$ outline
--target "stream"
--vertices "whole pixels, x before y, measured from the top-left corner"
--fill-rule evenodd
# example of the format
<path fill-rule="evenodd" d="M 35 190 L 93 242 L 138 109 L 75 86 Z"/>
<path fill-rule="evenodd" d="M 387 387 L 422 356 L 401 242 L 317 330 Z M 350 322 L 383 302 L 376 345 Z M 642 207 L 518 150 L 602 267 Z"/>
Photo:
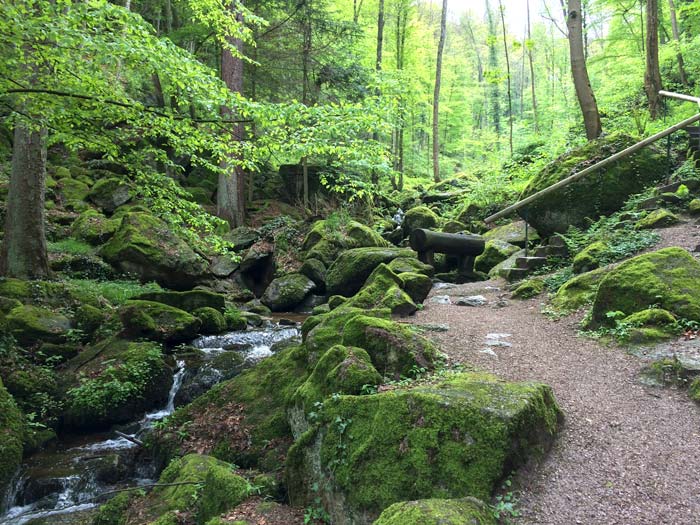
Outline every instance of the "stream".
<path fill-rule="evenodd" d="M 49 447 L 26 458 L 6 499 L 6 512 L 0 516 L 0 525 L 80 524 L 103 500 L 101 495 L 124 488 L 154 483 L 157 473 L 136 442 L 118 435 L 116 430 L 136 440 L 143 440 L 155 423 L 172 414 L 177 407 L 188 403 L 220 382 L 231 378 L 292 342 L 300 336 L 299 324 L 267 322 L 261 327 L 214 336 L 202 336 L 191 342 L 192 351 L 177 357 L 172 384 L 166 405 L 129 424 L 115 426 L 111 432 L 80 435 L 62 435 L 58 441 Z"/>

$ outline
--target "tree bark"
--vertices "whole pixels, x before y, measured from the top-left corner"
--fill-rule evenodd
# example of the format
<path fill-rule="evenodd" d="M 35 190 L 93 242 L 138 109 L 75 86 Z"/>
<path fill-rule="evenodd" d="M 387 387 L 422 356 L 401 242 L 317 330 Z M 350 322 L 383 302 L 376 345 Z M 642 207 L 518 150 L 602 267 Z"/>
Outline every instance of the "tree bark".
<path fill-rule="evenodd" d="M 680 35 L 675 5 L 674 0 L 668 0 L 670 9 L 670 14 L 673 38 L 678 47 L 677 58 L 679 70 L 679 74 L 681 82 L 684 86 L 688 86 L 687 76 L 685 70 L 683 55 L 680 49 Z"/>
<path fill-rule="evenodd" d="M 658 0 L 646 0 L 646 18 L 647 22 L 646 41 L 646 67 L 644 84 L 649 104 L 649 109 L 652 120 L 659 117 L 661 110 L 661 100 L 659 92 L 662 88 L 661 78 L 659 64 L 659 55 L 658 28 L 659 24 L 658 13 Z"/>
<path fill-rule="evenodd" d="M 4 276 L 25 279 L 41 279 L 50 276 L 45 233 L 45 210 L 44 206 L 46 175 L 46 130 L 30 130 L 24 123 L 18 122 L 15 126 L 10 180 L 2 248 L 0 252 L 0 274 Z"/>
<path fill-rule="evenodd" d="M 532 101 L 534 124 L 534 130 L 537 135 L 539 131 L 537 108 L 535 81 L 534 68 L 532 50 L 531 30 L 530 9 L 529 0 L 527 0 L 527 23 L 528 55 L 530 74 L 530 78 Z"/>
<path fill-rule="evenodd" d="M 496 24 L 494 20 L 489 0 L 486 0 L 486 10 L 489 36 L 488 43 L 488 67 L 492 76 L 487 82 L 490 87 L 489 92 L 491 111 L 491 116 L 494 130 L 499 137 L 501 132 L 500 119 L 501 114 L 500 105 L 500 97 L 499 82 L 493 76 L 498 70 L 498 58 L 495 43 L 497 40 L 497 33 Z"/>
<path fill-rule="evenodd" d="M 440 182 L 439 157 L 439 101 L 441 78 L 442 62 L 446 33 L 447 0 L 443 0 L 442 7 L 440 36 L 439 40 L 437 56 L 435 83 L 433 101 L 433 177 L 435 182 Z"/>
<path fill-rule="evenodd" d="M 513 153 L 513 120 L 512 97 L 511 78 L 510 63 L 507 40 L 505 21 L 504 8 L 501 0 L 499 0 L 499 8 L 502 25 L 502 31 L 505 57 L 507 69 L 507 88 L 508 110 L 509 134 L 509 148 L 511 157 Z"/>
<path fill-rule="evenodd" d="M 382 71 L 383 42 L 385 19 L 384 0 L 379 0 L 378 7 L 377 29 L 376 56 L 375 69 L 377 73 Z M 379 177 L 377 171 L 373 170 L 371 175 L 372 183 L 377 187 L 379 183 Z M 379 142 L 379 135 L 377 131 L 372 132 L 372 141 Z M 377 96 L 381 96 L 381 92 L 378 87 L 376 92 Z"/>
<path fill-rule="evenodd" d="M 229 159 L 222 163 L 223 173 L 219 173 L 217 196 L 217 216 L 225 220 L 233 227 L 243 226 L 245 217 L 245 174 L 239 164 L 240 158 L 232 154 Z M 237 93 L 243 93 L 243 61 L 240 57 L 234 56 L 230 49 L 222 48 L 221 77 L 230 91 Z M 240 123 L 231 125 L 231 141 L 243 141 L 244 125 Z M 241 53 L 243 46 L 241 39 L 232 37 L 227 37 L 227 42 Z M 221 111 L 223 117 L 232 121 L 232 109 L 224 106 Z M 234 10 L 236 4 L 230 3 L 229 9 Z M 237 18 L 241 19 L 240 13 L 236 13 Z"/>
<path fill-rule="evenodd" d="M 600 136 L 602 129 L 597 103 L 589 79 L 584 55 L 582 31 L 581 0 L 568 0 L 567 26 L 569 32 L 568 36 L 570 52 L 571 67 L 576 93 L 582 113 L 588 139 L 592 140 Z"/>

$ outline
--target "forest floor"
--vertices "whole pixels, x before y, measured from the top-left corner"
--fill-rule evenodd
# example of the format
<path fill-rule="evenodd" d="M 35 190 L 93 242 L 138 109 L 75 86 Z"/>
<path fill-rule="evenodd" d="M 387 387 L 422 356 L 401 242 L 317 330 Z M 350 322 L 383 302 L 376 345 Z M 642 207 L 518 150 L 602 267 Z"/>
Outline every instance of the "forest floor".
<path fill-rule="evenodd" d="M 553 320 L 540 313 L 545 300 L 541 297 L 523 301 L 511 299 L 504 281 L 498 280 L 433 289 L 422 310 L 410 321 L 415 324 L 447 324 L 447 332 L 430 332 L 453 362 L 467 363 L 512 381 L 532 380 L 550 384 L 565 415 L 564 426 L 551 451 L 535 469 L 520 472 L 514 481 L 514 490 L 518 491 L 521 516 L 513 521 L 525 524 L 697 524 L 700 516 L 700 407 L 692 402 L 684 391 L 644 384 L 641 372 L 649 361 L 631 354 L 620 346 L 608 346 L 578 333 L 580 315 Z M 692 249 L 700 242 L 696 231 L 685 226 L 663 231 L 660 247 L 674 245 Z M 433 297 L 447 295 L 452 299 L 464 296 L 482 295 L 487 301 L 486 305 L 474 307 L 435 303 Z"/>

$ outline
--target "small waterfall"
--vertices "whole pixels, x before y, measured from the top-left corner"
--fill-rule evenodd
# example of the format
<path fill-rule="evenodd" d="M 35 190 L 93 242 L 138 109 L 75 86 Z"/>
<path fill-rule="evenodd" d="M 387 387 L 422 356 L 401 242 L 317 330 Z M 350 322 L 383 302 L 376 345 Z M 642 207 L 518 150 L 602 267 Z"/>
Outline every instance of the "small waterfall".
<path fill-rule="evenodd" d="M 142 423 L 145 428 L 149 428 L 153 422 L 158 421 L 172 414 L 175 409 L 175 398 L 182 384 L 183 378 L 186 371 L 185 362 L 182 360 L 177 360 L 177 370 L 173 377 L 173 383 L 169 392 L 168 399 L 166 406 L 162 409 L 152 413 L 146 414 L 142 422 Z"/>

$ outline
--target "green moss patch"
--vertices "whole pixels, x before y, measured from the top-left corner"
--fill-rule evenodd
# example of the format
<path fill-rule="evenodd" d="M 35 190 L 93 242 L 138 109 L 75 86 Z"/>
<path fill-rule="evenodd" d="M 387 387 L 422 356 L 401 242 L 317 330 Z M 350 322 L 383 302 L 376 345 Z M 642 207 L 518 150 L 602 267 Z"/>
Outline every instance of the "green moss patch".
<path fill-rule="evenodd" d="M 382 263 L 388 263 L 394 259 L 401 257 L 415 257 L 415 253 L 410 249 L 388 248 L 371 248 L 359 248 L 347 250 L 340 255 L 327 272 L 327 289 L 329 294 L 338 294 L 348 297 L 353 295 L 359 290 L 375 268 Z"/>
<path fill-rule="evenodd" d="M 428 499 L 395 503 L 384 510 L 373 525 L 496 525 L 491 509 L 481 501 L 474 498 L 462 498 L 460 499 Z"/>
<path fill-rule="evenodd" d="M 190 341 L 197 335 L 202 323 L 198 318 L 180 309 L 161 303 L 151 301 L 129 300 L 119 308 L 119 314 L 124 330 L 124 335 L 131 338 L 144 338 L 162 342 L 177 343 Z"/>

